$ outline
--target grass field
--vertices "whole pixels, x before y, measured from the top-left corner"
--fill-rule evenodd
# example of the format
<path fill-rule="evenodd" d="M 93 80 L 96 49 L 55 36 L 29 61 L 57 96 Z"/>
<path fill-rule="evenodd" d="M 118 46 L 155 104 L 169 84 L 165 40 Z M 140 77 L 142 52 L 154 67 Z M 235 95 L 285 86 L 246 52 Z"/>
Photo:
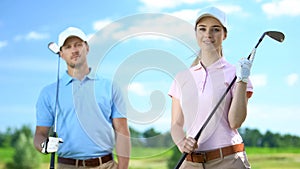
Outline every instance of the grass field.
<path fill-rule="evenodd" d="M 252 169 L 300 169 L 300 149 L 288 148 L 289 149 L 281 148 L 251 148 L 247 147 L 246 149 Z M 132 148 L 132 157 L 130 161 L 130 169 L 167 169 L 167 162 L 171 156 L 172 152 L 167 149 L 163 148 Z M 12 157 L 14 153 L 14 148 L 9 148 L 1 149 L 0 147 L 0 169 L 4 169 L 5 163 L 12 161 Z M 50 156 L 45 155 L 41 155 L 42 161 L 43 162 L 40 168 L 44 169 L 49 167 L 49 160 Z"/>
<path fill-rule="evenodd" d="M 300 149 L 290 148 L 272 148 L 274 149 L 266 148 L 246 148 L 246 149 L 250 163 L 253 169 L 300 169 Z"/>

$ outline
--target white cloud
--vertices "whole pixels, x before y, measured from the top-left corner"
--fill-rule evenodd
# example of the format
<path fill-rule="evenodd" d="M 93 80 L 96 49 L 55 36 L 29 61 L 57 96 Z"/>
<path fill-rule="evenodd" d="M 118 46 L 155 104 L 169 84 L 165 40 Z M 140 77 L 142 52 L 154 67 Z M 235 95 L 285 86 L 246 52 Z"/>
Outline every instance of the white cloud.
<path fill-rule="evenodd" d="M 132 92 L 140 96 L 145 96 L 149 94 L 149 92 L 147 92 L 143 84 L 142 83 L 134 82 L 130 84 L 129 83 L 128 90 L 128 91 Z"/>
<path fill-rule="evenodd" d="M 28 34 L 24 35 L 19 35 L 15 37 L 16 42 L 17 41 L 26 40 L 38 40 L 47 39 L 49 36 L 49 34 L 45 33 L 41 33 L 34 31 L 29 32 Z"/>
<path fill-rule="evenodd" d="M 172 8 L 177 6 L 180 2 L 179 2 L 175 0 L 162 0 L 164 1 L 158 0 L 139 0 L 145 5 L 139 9 L 142 11 L 148 10 L 157 11 L 158 11 L 165 8 Z"/>
<path fill-rule="evenodd" d="M 197 49 L 198 48 L 194 40 L 193 25 L 183 20 L 173 16 L 165 14 L 159 14 L 147 13 L 145 14 L 139 14 L 126 17 L 120 19 L 113 22 L 94 34 L 90 40 L 90 44 L 108 46 L 114 45 L 119 42 L 127 40 L 131 38 L 137 38 L 147 40 L 152 39 L 174 39 L 179 41 L 183 43 L 193 49 L 193 48 Z M 101 48 L 96 50 L 99 53 L 103 52 Z M 185 29 L 187 31 L 181 31 Z"/>
<path fill-rule="evenodd" d="M 225 12 L 227 15 L 230 14 L 239 13 L 240 15 L 243 11 L 241 7 L 237 5 L 224 5 L 220 6 L 215 6 Z"/>
<path fill-rule="evenodd" d="M 187 4 L 187 5 L 198 4 L 202 4 L 209 3 L 219 8 L 225 12 L 226 14 L 237 13 L 242 16 L 246 15 L 247 16 L 248 14 L 244 12 L 240 6 L 236 5 L 215 5 L 211 2 L 215 2 L 217 0 L 162 0 L 164 1 L 158 0 L 140 0 L 143 4 L 143 6 L 139 10 L 143 12 L 148 11 L 162 11 L 163 9 L 170 8 L 175 8 L 179 6 Z M 183 10 L 171 13 L 171 15 L 173 15 L 185 20 L 194 22 L 200 9 L 201 8 L 194 10 Z M 206 5 L 202 7 L 209 6 L 210 5 Z"/>
<path fill-rule="evenodd" d="M 7 41 L 0 41 L 0 49 L 8 45 Z"/>
<path fill-rule="evenodd" d="M 267 85 L 267 75 L 263 74 L 258 74 L 256 75 L 252 75 L 251 74 L 250 79 L 254 87 L 263 87 Z"/>
<path fill-rule="evenodd" d="M 151 34 L 161 36 L 175 36 L 179 37 L 183 39 L 188 38 L 194 38 L 193 29 L 192 25 L 189 24 L 175 18 L 171 18 L 170 16 L 164 15 L 159 16 L 161 17 L 156 16 L 156 18 L 147 18 L 152 16 L 151 15 L 147 16 L 148 15 L 143 16 L 145 17 L 141 16 L 140 21 L 136 20 L 135 19 L 132 23 L 128 23 L 129 25 L 128 29 L 124 29 L 114 33 L 113 38 L 114 36 L 117 40 L 121 37 L 125 37 L 126 35 L 130 35 Z M 191 31 L 181 31 L 184 30 L 189 30 L 187 29 L 191 29 Z M 139 24 L 138 25 L 134 22 L 138 22 Z M 157 24 L 159 23 L 165 23 L 163 24 Z"/>
<path fill-rule="evenodd" d="M 103 19 L 105 20 L 100 20 L 93 23 L 93 29 L 97 31 L 101 30 L 103 28 L 113 22 L 112 20 L 108 19 Z"/>
<path fill-rule="evenodd" d="M 165 96 L 168 97 L 167 92 L 169 89 L 171 83 L 170 79 L 166 79 L 164 74 L 157 74 L 153 76 L 155 76 L 158 78 L 156 79 L 155 79 L 150 82 L 131 82 L 128 86 L 127 90 L 139 96 L 150 96 L 154 91 L 158 91 L 164 93 Z M 144 76 L 145 77 L 149 75 L 150 74 L 145 73 Z M 140 79 L 142 76 L 144 75 L 140 75 Z M 160 79 L 165 79 L 163 80 L 158 80 Z"/>
<path fill-rule="evenodd" d="M 214 5 L 218 8 L 225 12 L 227 16 L 232 14 L 233 15 L 241 17 L 248 17 L 250 14 L 245 11 L 241 6 L 237 5 Z"/>
<path fill-rule="evenodd" d="M 183 9 L 185 10 L 176 11 L 168 14 L 170 14 L 171 15 L 187 21 L 188 22 L 192 24 L 194 24 L 195 21 L 201 11 L 201 9 Z M 225 12 L 227 15 L 232 14 L 236 14 L 239 16 L 248 16 L 249 14 L 244 11 L 243 10 L 241 6 L 235 5 L 214 5 L 218 8 Z"/>
<path fill-rule="evenodd" d="M 299 5 L 300 7 L 300 1 L 298 0 L 281 0 L 279 1 L 275 1 L 268 3 L 263 4 L 262 7 L 263 11 L 270 17 L 275 17 L 284 15 L 287 16 L 299 16 L 300 14 L 300 10 Z"/>
<path fill-rule="evenodd" d="M 199 3 L 212 2 L 216 0 L 140 0 L 140 1 L 143 5 L 140 9 L 140 11 L 144 11 L 142 12 L 149 11 L 159 11 L 168 8 L 174 8 L 181 5 L 186 4 L 194 4 Z"/>
<path fill-rule="evenodd" d="M 289 86 L 293 86 L 297 83 L 299 79 L 299 75 L 295 73 L 288 75 L 286 79 L 286 81 L 288 85 Z"/>
<path fill-rule="evenodd" d="M 44 33 L 37 33 L 39 32 L 31 31 L 33 32 L 29 32 L 25 37 L 26 40 L 36 40 L 45 39 L 49 37 L 49 35 Z"/>
<path fill-rule="evenodd" d="M 182 10 L 170 13 L 169 14 L 173 16 L 177 17 L 186 21 L 192 24 L 194 24 L 195 21 L 198 15 L 199 10 L 200 11 L 199 9 L 195 10 L 190 9 L 188 10 Z"/>

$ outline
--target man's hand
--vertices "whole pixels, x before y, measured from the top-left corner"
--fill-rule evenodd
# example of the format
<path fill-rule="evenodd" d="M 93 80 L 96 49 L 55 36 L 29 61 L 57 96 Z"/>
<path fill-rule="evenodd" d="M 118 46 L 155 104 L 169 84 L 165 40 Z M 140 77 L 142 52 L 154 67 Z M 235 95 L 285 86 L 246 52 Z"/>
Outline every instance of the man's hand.
<path fill-rule="evenodd" d="M 239 61 L 237 66 L 236 69 L 237 82 L 241 82 L 241 81 L 245 83 L 248 83 L 248 79 L 250 75 L 250 71 L 252 66 L 253 58 L 254 60 L 256 50 L 254 49 L 251 53 L 250 58 L 249 60 L 245 58 L 243 58 Z"/>
<path fill-rule="evenodd" d="M 57 152 L 59 144 L 59 143 L 63 143 L 63 140 L 60 138 L 54 137 L 50 137 L 46 139 L 41 145 L 42 149 L 41 152 L 45 154 L 56 152 Z"/>

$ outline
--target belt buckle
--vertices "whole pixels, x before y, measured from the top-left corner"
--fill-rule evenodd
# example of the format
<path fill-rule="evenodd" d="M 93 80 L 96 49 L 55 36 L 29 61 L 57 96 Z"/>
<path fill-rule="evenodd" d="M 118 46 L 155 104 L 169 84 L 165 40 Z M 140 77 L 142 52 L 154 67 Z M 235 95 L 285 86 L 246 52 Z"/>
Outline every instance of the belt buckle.
<path fill-rule="evenodd" d="M 207 161 L 207 153 L 205 152 L 199 152 L 199 153 L 203 158 L 203 163 L 206 163 Z"/>

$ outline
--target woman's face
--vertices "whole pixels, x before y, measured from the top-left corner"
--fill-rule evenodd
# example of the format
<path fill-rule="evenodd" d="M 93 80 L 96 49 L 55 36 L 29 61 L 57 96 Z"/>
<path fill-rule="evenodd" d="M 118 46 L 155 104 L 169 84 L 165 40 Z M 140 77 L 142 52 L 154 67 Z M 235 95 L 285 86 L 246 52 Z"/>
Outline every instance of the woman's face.
<path fill-rule="evenodd" d="M 222 42 L 226 37 L 227 34 L 224 29 L 221 23 L 216 19 L 212 17 L 205 17 L 201 19 L 196 26 L 196 34 L 197 42 L 201 50 L 217 50 L 217 52 L 221 52 L 222 46 Z"/>

